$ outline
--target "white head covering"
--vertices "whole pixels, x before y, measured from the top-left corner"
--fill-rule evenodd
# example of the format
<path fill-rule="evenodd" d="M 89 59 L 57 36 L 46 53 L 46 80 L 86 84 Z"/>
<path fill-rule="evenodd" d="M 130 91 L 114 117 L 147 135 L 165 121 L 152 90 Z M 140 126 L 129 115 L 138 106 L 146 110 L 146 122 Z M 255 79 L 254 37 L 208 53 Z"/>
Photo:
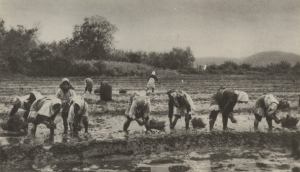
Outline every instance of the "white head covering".
<path fill-rule="evenodd" d="M 60 99 L 56 98 L 52 98 L 51 101 L 51 107 L 50 108 L 51 114 L 54 114 L 54 111 L 53 106 L 57 104 L 61 105 L 62 103 Z"/>
<path fill-rule="evenodd" d="M 41 93 L 34 91 L 30 92 L 33 93 L 36 99 L 37 100 L 38 100 L 44 97 L 41 95 Z"/>
<path fill-rule="evenodd" d="M 152 75 L 156 75 L 156 72 L 154 71 L 153 70 Z"/>
<path fill-rule="evenodd" d="M 69 83 L 70 83 L 69 79 L 67 78 L 63 78 L 61 82 L 62 83 L 66 81 Z"/>
<path fill-rule="evenodd" d="M 82 96 L 76 95 L 78 96 L 73 97 L 73 99 L 72 99 L 74 104 L 75 104 L 79 105 L 80 109 L 83 109 L 85 103 L 84 98 L 80 97 Z"/>
<path fill-rule="evenodd" d="M 60 104 L 61 105 L 62 104 L 60 99 L 58 98 L 52 98 L 51 101 L 51 107 L 55 105 L 56 104 Z"/>
<path fill-rule="evenodd" d="M 234 90 L 236 91 L 234 91 L 238 96 L 238 102 L 248 102 L 249 101 L 249 97 L 247 93 L 243 91 Z"/>
<path fill-rule="evenodd" d="M 68 83 L 70 87 L 70 89 L 73 89 L 74 91 L 74 88 L 70 82 L 68 78 L 63 78 L 59 86 L 59 88 L 63 89 L 62 88 L 62 84 L 65 82 L 69 82 Z"/>
<path fill-rule="evenodd" d="M 265 105 L 268 106 L 272 104 L 272 103 L 279 104 L 278 100 L 275 98 L 273 94 L 266 94 L 264 101 L 265 101 Z"/>

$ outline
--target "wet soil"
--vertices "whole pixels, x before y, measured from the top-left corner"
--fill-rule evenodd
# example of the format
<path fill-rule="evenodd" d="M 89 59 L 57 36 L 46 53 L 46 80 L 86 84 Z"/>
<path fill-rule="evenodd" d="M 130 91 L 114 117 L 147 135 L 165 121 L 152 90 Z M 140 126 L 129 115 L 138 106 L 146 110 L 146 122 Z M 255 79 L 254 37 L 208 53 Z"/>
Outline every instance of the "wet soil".
<path fill-rule="evenodd" d="M 78 94 L 84 97 L 89 104 L 89 116 L 90 120 L 89 129 L 89 134 L 80 133 L 78 137 L 73 137 L 71 133 L 63 134 L 63 128 L 60 115 L 56 119 L 57 126 L 54 137 L 50 137 L 49 129 L 42 125 L 38 126 L 37 134 L 34 138 L 30 133 L 23 132 L 17 133 L 0 130 L 0 169 L 6 171 L 148 171 L 256 171 L 290 171 L 295 167 L 300 166 L 291 154 L 290 145 L 292 139 L 300 139 L 299 124 L 293 129 L 286 129 L 277 124 L 273 124 L 274 128 L 270 131 L 264 118 L 259 125 L 259 131 L 253 131 L 253 125 L 254 117 L 251 111 L 255 99 L 265 91 L 271 91 L 278 96 L 286 98 L 291 102 L 291 110 L 278 112 L 278 116 L 282 117 L 289 113 L 298 117 L 297 93 L 299 88 L 289 83 L 288 78 L 275 78 L 278 80 L 264 80 L 263 78 L 248 76 L 243 77 L 239 76 L 209 77 L 198 78 L 192 77 L 185 77 L 183 82 L 179 75 L 178 78 L 166 78 L 162 85 L 157 85 L 156 94 L 147 94 L 151 98 L 152 108 L 151 118 L 161 121 L 167 121 L 164 131 L 154 130 L 149 133 L 144 131 L 144 126 L 139 126 L 134 120 L 130 125 L 128 134 L 122 131 L 125 120 L 124 112 L 128 99 L 129 94 L 137 89 L 141 94 L 145 94 L 144 88 L 145 84 L 141 78 L 115 78 L 113 84 L 113 102 L 98 102 L 99 96 L 95 94 L 83 94 L 83 78 L 71 78 Z M 229 121 L 229 131 L 222 132 L 222 118 L 220 114 L 216 122 L 213 133 L 208 131 L 208 125 L 204 128 L 185 130 L 184 125 L 184 119 L 179 120 L 174 130 L 170 130 L 167 116 L 168 110 L 166 91 L 171 88 L 184 88 L 193 98 L 196 108 L 195 118 L 202 118 L 204 123 L 208 124 L 209 104 L 210 97 L 220 85 L 226 83 L 228 87 L 249 92 L 250 102 L 246 105 L 236 105 L 235 110 L 235 117 L 239 123 L 233 124 Z M 0 97 L 0 124 L 7 120 L 13 97 L 24 94 L 28 90 L 33 90 L 41 91 L 43 95 L 53 96 L 60 80 L 50 79 L 35 79 L 17 82 L 12 80 L 1 81 L 1 89 L 3 93 Z M 128 90 L 126 94 L 118 94 L 121 87 Z"/>

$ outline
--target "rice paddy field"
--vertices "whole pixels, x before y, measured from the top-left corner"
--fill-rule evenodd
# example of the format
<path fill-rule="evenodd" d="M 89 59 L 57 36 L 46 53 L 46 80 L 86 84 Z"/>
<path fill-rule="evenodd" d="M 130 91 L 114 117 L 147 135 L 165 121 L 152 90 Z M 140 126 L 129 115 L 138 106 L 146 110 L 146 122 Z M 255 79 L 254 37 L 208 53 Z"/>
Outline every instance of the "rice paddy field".
<path fill-rule="evenodd" d="M 76 93 L 85 98 L 89 105 L 89 134 L 81 133 L 76 137 L 63 133 L 62 119 L 59 115 L 56 119 L 57 126 L 54 137 L 49 136 L 50 132 L 45 126 L 39 125 L 36 136 L 24 132 L 18 133 L 4 131 L 0 128 L 0 171 L 89 171 L 156 171 L 160 172 L 167 171 L 286 171 L 299 170 L 300 164 L 291 154 L 291 139 L 300 139 L 299 125 L 293 129 L 282 128 L 280 124 L 273 123 L 274 128 L 270 131 L 264 117 L 259 125 L 259 131 L 253 131 L 254 116 L 251 111 L 256 98 L 266 93 L 272 93 L 279 99 L 287 99 L 290 103 L 290 109 L 278 112 L 278 117 L 283 117 L 287 114 L 292 114 L 298 117 L 298 102 L 300 90 L 299 85 L 299 76 L 251 75 L 182 75 L 159 77 L 161 84 L 156 84 L 155 94 L 145 92 L 147 77 L 93 77 L 94 83 L 94 90 L 100 87 L 101 81 L 108 81 L 113 89 L 113 100 L 109 102 L 101 102 L 98 94 L 84 93 L 84 78 L 70 77 L 70 82 L 75 88 Z M 45 96 L 53 97 L 62 78 L 37 78 L 19 77 L 15 79 L 2 77 L 0 85 L 0 123 L 6 123 L 12 105 L 14 97 L 24 95 L 31 91 L 38 91 Z M 208 131 L 208 122 L 210 98 L 217 90 L 222 85 L 229 89 L 245 91 L 249 94 L 250 103 L 246 104 L 237 104 L 234 111 L 234 115 L 238 122 L 236 125 L 228 121 L 229 131 L 222 132 L 222 117 L 219 113 L 213 132 Z M 185 91 L 190 94 L 194 102 L 196 109 L 194 117 L 201 118 L 207 124 L 205 128 L 185 130 L 184 125 L 184 119 L 180 119 L 173 130 L 169 130 L 168 113 L 168 97 L 166 93 L 170 89 L 177 89 Z M 127 134 L 121 130 L 126 119 L 124 112 L 130 95 L 134 90 L 150 97 L 151 103 L 151 118 L 161 121 L 166 121 L 164 131 L 155 130 L 146 133 L 143 127 L 132 121 Z M 126 89 L 128 93 L 119 93 L 119 89 Z"/>

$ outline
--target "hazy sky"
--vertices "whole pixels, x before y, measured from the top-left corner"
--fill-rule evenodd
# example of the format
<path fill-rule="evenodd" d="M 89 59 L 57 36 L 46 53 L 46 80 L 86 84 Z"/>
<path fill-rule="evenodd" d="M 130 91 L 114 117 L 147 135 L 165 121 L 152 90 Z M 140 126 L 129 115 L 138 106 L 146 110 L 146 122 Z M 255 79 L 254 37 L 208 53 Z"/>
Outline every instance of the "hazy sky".
<path fill-rule="evenodd" d="M 31 28 L 40 24 L 41 27 L 39 39 L 46 42 L 58 41 L 71 36 L 75 25 L 82 24 L 85 17 L 89 17 L 93 15 L 99 15 L 104 17 L 117 27 L 115 48 L 127 50 L 160 51 L 170 51 L 172 47 L 190 47 L 194 53 L 195 57 L 215 56 L 234 57 L 243 57 L 251 55 L 257 52 L 275 50 L 285 51 L 300 54 L 300 0 L 190 0 L 0 0 L 0 17 L 5 21 L 7 29 L 19 25 L 23 25 L 27 28 Z"/>

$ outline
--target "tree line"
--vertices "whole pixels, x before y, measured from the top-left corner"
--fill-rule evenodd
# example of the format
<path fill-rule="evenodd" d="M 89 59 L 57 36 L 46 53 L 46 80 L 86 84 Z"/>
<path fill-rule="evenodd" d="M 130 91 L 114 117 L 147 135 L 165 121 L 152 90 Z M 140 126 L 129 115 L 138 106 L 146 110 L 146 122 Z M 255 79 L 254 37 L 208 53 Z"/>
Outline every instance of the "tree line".
<path fill-rule="evenodd" d="M 39 28 L 34 28 L 28 29 L 20 25 L 7 29 L 4 20 L 0 20 L 0 70 L 14 72 L 32 76 L 69 76 L 92 75 L 104 75 L 108 70 L 105 61 L 113 61 L 146 64 L 156 68 L 181 70 L 179 69 L 192 68 L 195 58 L 190 48 L 181 48 L 175 47 L 169 52 L 158 52 L 128 51 L 115 49 L 114 44 L 115 40 L 114 35 L 118 30 L 116 26 L 101 16 L 93 16 L 85 19 L 81 25 L 75 25 L 73 30 L 72 37 L 50 43 L 42 42 L 38 39 Z M 132 71 L 131 75 L 136 75 Z"/>
<path fill-rule="evenodd" d="M 196 68 L 192 68 L 180 70 L 183 73 L 188 73 L 199 74 L 203 73 L 220 74 L 300 74 L 300 62 L 297 62 L 297 63 L 293 65 L 286 61 L 282 61 L 279 63 L 274 63 L 264 66 L 254 66 L 250 64 L 246 63 L 237 64 L 237 63 L 230 61 L 226 61 L 222 64 L 218 65 L 213 63 L 206 66 L 206 68 L 204 71 L 204 66 L 200 65 L 199 64 Z"/>

